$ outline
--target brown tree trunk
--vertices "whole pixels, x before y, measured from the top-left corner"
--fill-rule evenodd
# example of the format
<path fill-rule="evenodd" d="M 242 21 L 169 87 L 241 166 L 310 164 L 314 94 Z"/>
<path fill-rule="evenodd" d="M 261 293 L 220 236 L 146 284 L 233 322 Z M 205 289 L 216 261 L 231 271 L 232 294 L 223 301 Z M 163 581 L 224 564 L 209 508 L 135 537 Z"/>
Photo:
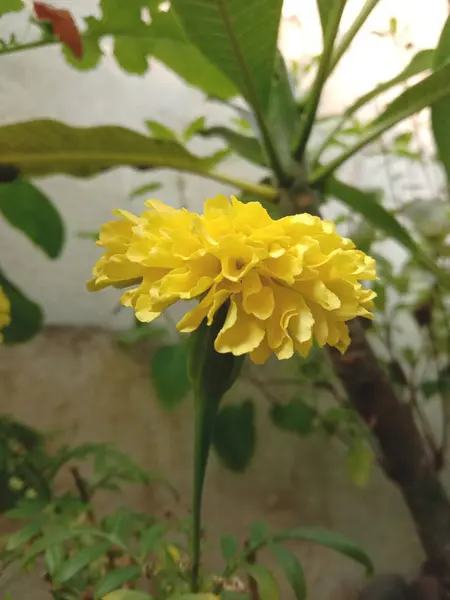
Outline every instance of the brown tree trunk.
<path fill-rule="evenodd" d="M 435 458 L 430 453 L 414 418 L 411 406 L 398 397 L 383 368 L 377 359 L 369 343 L 360 319 L 354 319 L 348 323 L 352 342 L 344 356 L 334 349 L 327 349 L 335 370 L 347 393 L 349 402 L 373 433 L 378 445 L 381 457 L 381 466 L 388 477 L 398 486 L 409 509 L 428 560 L 427 571 L 439 578 L 446 597 L 450 598 L 450 500 L 441 484 Z M 286 195 L 290 206 L 288 210 L 292 215 L 292 205 L 295 213 L 308 212 L 312 214 L 319 214 L 316 192 L 304 188 L 290 189 Z M 281 196 L 282 203 L 286 202 L 286 197 Z"/>

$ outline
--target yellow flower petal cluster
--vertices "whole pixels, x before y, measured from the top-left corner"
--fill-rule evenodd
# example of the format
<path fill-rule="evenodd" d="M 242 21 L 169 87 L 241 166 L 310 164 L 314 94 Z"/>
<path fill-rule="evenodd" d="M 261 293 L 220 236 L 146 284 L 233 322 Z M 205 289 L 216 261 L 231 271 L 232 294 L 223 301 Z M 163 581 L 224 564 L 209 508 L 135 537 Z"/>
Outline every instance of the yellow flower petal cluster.
<path fill-rule="evenodd" d="M 244 204 L 233 197 L 218 196 L 206 201 L 203 216 L 182 209 L 176 209 L 154 199 L 146 202 L 148 209 L 139 217 L 125 211 L 114 211 L 120 219 L 102 226 L 98 244 L 106 250 L 93 269 L 93 277 L 88 283 L 88 289 L 94 291 L 107 287 L 134 287 L 124 293 L 121 300 L 124 305 L 133 307 L 138 321 L 151 322 L 176 301 L 197 299 L 198 303 L 182 318 L 176 327 L 183 332 L 193 332 L 205 318 L 210 326 L 216 312 L 226 302 L 228 306 L 226 320 L 215 341 L 215 351 L 237 355 L 249 353 L 254 363 L 264 363 L 273 352 L 279 360 L 290 358 L 296 350 L 305 357 L 311 347 L 314 338 L 320 346 L 328 344 L 344 352 L 350 343 L 346 321 L 358 316 L 370 318 L 375 292 L 362 287 L 361 280 L 376 280 L 374 259 L 355 249 L 354 244 L 337 233 L 333 223 L 308 214 L 301 214 L 273 220 L 258 202 Z"/>
<path fill-rule="evenodd" d="M 0 343 L 2 342 L 3 338 L 1 331 L 3 329 L 9 324 L 11 320 L 10 315 L 10 304 L 9 300 L 4 292 L 0 286 Z"/>

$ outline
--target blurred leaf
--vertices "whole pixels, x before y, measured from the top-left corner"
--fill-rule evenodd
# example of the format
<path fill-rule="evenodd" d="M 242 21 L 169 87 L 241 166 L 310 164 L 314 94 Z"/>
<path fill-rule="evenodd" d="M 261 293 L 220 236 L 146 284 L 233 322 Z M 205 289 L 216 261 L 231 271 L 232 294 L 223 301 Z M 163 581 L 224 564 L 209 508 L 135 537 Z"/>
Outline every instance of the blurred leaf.
<path fill-rule="evenodd" d="M 94 595 L 94 599 L 99 599 L 122 586 L 126 583 L 136 580 L 141 576 L 141 571 L 138 566 L 132 565 L 134 566 L 128 566 L 116 569 L 107 573 L 98 583 L 95 588 Z"/>
<path fill-rule="evenodd" d="M 142 532 L 140 539 L 140 556 L 144 559 L 149 553 L 154 551 L 155 548 L 159 543 L 166 531 L 166 526 L 162 523 L 156 523 L 146 530 Z"/>
<path fill-rule="evenodd" d="M 386 287 L 378 282 L 374 282 L 373 289 L 377 295 L 374 301 L 376 307 L 379 311 L 384 312 L 386 308 Z"/>
<path fill-rule="evenodd" d="M 153 137 L 157 139 L 177 141 L 177 137 L 173 130 L 172 130 L 161 123 L 153 120 L 146 120 L 145 123 L 147 127 L 150 131 Z"/>
<path fill-rule="evenodd" d="M 356 561 L 364 566 L 368 574 L 373 573 L 373 564 L 368 556 L 355 542 L 340 534 L 320 528 L 310 527 L 301 527 L 278 533 L 272 536 L 268 542 L 282 542 L 290 540 L 298 540 L 312 542 L 328 548 Z"/>
<path fill-rule="evenodd" d="M 39 305 L 29 299 L 13 284 L 0 272 L 0 286 L 9 299 L 11 306 L 11 324 L 2 330 L 4 344 L 20 343 L 27 341 L 36 335 L 43 328 L 43 313 Z"/>
<path fill-rule="evenodd" d="M 187 34 L 205 56 L 236 85 L 252 106 L 258 105 L 267 109 L 274 66 L 282 4 L 282 0 L 249 0 L 244 4 L 239 0 L 172 0 L 171 4 L 181 19 Z M 252 26 L 257 18 L 258 27 Z"/>
<path fill-rule="evenodd" d="M 339 200 L 348 206 L 355 212 L 360 214 L 370 222 L 373 226 L 399 242 L 414 254 L 422 260 L 424 255 L 423 251 L 419 248 L 408 232 L 393 215 L 384 208 L 377 200 L 378 192 L 372 191 L 367 191 L 354 187 L 334 178 L 330 178 L 326 184 L 326 193 L 331 196 Z"/>
<path fill-rule="evenodd" d="M 0 5 L 0 16 L 1 16 L 9 12 L 14 12 L 22 10 L 23 6 L 23 0 L 1 0 Z"/>
<path fill-rule="evenodd" d="M 99 44 L 99 38 L 88 34 L 92 25 L 97 23 L 97 20 L 93 17 L 86 17 L 85 21 L 88 27 L 87 29 L 88 35 L 83 35 L 83 57 L 76 57 L 68 47 L 64 45 L 62 49 L 65 60 L 73 67 L 83 71 L 92 69 L 98 65 L 102 55 Z"/>
<path fill-rule="evenodd" d="M 141 196 L 145 194 L 151 193 L 162 188 L 162 184 L 157 182 L 153 182 L 153 183 L 146 184 L 137 188 L 134 189 L 130 194 L 130 198 L 133 199 L 137 197 Z"/>
<path fill-rule="evenodd" d="M 412 142 L 413 138 L 413 133 L 409 131 L 408 132 L 404 132 L 399 134 L 395 137 L 393 141 L 395 146 L 407 146 Z"/>
<path fill-rule="evenodd" d="M 104 596 L 103 600 L 153 600 L 153 597 L 138 591 L 125 589 L 120 589 L 122 590 L 117 590 L 110 593 Z"/>
<path fill-rule="evenodd" d="M 117 339 L 120 344 L 125 345 L 132 345 L 147 340 L 159 340 L 167 336 L 168 334 L 167 330 L 162 327 L 157 327 L 150 323 L 142 323 L 142 326 L 136 326 L 120 334 Z"/>
<path fill-rule="evenodd" d="M 45 550 L 44 555 L 44 561 L 45 567 L 47 572 L 53 579 L 57 570 L 58 570 L 64 559 L 65 553 L 62 545 L 57 545 L 49 547 Z"/>
<path fill-rule="evenodd" d="M 268 537 L 268 528 L 266 522 L 262 521 L 256 521 L 251 524 L 248 539 L 248 543 L 252 546 L 256 546 L 263 542 L 264 539 Z"/>
<path fill-rule="evenodd" d="M 432 104 L 431 111 L 432 128 L 439 157 L 445 169 L 448 183 L 450 180 L 450 143 L 449 139 L 450 133 L 450 98 L 446 97 Z M 440 71 L 440 69 L 446 65 L 450 59 L 450 15 L 444 26 L 434 55 L 433 66 L 436 76 Z"/>
<path fill-rule="evenodd" d="M 242 472 L 246 469 L 254 453 L 256 442 L 256 433 L 254 421 L 254 404 L 248 400 L 239 405 L 231 405 L 225 406 L 219 410 L 214 428 L 213 439 L 213 446 L 219 457 L 226 467 L 234 471 Z"/>
<path fill-rule="evenodd" d="M 300 398 L 294 398 L 289 403 L 285 404 L 278 403 L 271 406 L 270 411 L 270 416 L 273 423 L 281 429 L 295 433 L 301 436 L 307 435 L 313 431 L 314 427 L 314 421 L 317 415 L 317 411 L 306 403 Z"/>
<path fill-rule="evenodd" d="M 295 555 L 281 545 L 277 544 L 272 544 L 270 548 L 280 566 L 282 567 L 287 579 L 289 582 L 297 600 L 305 600 L 307 595 L 307 589 L 304 571 L 302 566 Z"/>
<path fill-rule="evenodd" d="M 83 528 L 79 527 L 70 529 L 66 527 L 63 529 L 58 528 L 53 531 L 47 532 L 34 543 L 25 555 L 25 561 L 28 562 L 39 554 L 45 551 L 46 549 L 64 542 L 75 539 L 83 535 L 95 535 L 96 531 L 92 528 Z"/>
<path fill-rule="evenodd" d="M 190 388 L 190 383 L 187 371 L 187 356 L 188 350 L 186 344 L 177 344 L 179 345 L 164 346 L 158 349 L 154 355 L 151 362 L 151 375 L 153 384 L 159 400 L 162 406 L 166 409 L 174 409 L 184 399 Z"/>
<path fill-rule="evenodd" d="M 54 581 L 58 586 L 68 581 L 107 552 L 111 545 L 111 542 L 103 541 L 79 550 L 62 565 L 54 577 Z"/>
<path fill-rule="evenodd" d="M 192 137 L 200 131 L 205 129 L 205 124 L 206 120 L 205 116 L 201 116 L 191 122 L 188 127 L 184 130 L 183 135 L 183 139 L 185 142 L 189 141 Z"/>
<path fill-rule="evenodd" d="M 385 82 L 378 85 L 369 92 L 361 97 L 348 109 L 344 112 L 348 117 L 355 113 L 360 108 L 367 103 L 384 92 L 412 77 L 432 68 L 434 50 L 430 49 L 420 50 L 412 59 L 403 71 L 393 78 Z M 325 2 L 328 0 L 321 0 Z"/>
<path fill-rule="evenodd" d="M 347 469 L 351 480 L 357 487 L 365 487 L 369 481 L 373 464 L 373 453 L 371 449 L 364 440 L 357 438 L 352 443 L 346 455 L 346 461 Z"/>
<path fill-rule="evenodd" d="M 276 579 L 268 568 L 259 564 L 247 564 L 242 566 L 256 582 L 258 590 L 258 596 L 259 600 L 279 600 L 280 596 L 280 590 Z"/>
<path fill-rule="evenodd" d="M 438 380 L 427 380 L 422 383 L 421 386 L 422 391 L 425 397 L 428 399 L 435 395 L 439 393 L 439 384 Z"/>
<path fill-rule="evenodd" d="M 19 548 L 28 542 L 42 531 L 42 522 L 34 522 L 21 529 L 11 535 L 7 540 L 4 548 L 8 551 L 13 551 Z"/>
<path fill-rule="evenodd" d="M 259 141 L 255 138 L 250 136 L 244 135 L 226 127 L 222 126 L 216 126 L 204 129 L 203 129 L 198 132 L 199 135 L 206 138 L 213 137 L 221 137 L 231 149 L 232 151 L 253 163 L 260 165 L 264 165 L 265 161 Z"/>
<path fill-rule="evenodd" d="M 192 154 L 177 142 L 168 140 L 159 140 L 119 126 L 73 127 L 60 122 L 49 120 L 35 120 L 0 127 L 0 165 L 15 165 L 24 176 L 38 176 L 64 174 L 86 177 L 94 175 L 113 167 L 128 166 L 141 169 L 160 168 L 168 168 L 197 173 L 203 173 L 213 167 L 221 156 L 198 157 Z"/>
<path fill-rule="evenodd" d="M 38 246 L 51 258 L 56 258 L 60 254 L 64 240 L 64 225 L 58 212 L 49 199 L 36 187 L 26 180 L 18 179 L 13 182 L 0 185 L 0 212 L 12 226 L 20 230 L 34 243 Z"/>
<path fill-rule="evenodd" d="M 168 597 L 167 600 L 217 600 L 217 595 L 210 593 L 198 592 L 200 593 L 186 593 L 176 594 Z"/>
<path fill-rule="evenodd" d="M 221 548 L 222 556 L 226 564 L 227 565 L 231 564 L 235 559 L 238 548 L 238 541 L 235 535 L 230 534 L 226 534 L 221 537 Z"/>

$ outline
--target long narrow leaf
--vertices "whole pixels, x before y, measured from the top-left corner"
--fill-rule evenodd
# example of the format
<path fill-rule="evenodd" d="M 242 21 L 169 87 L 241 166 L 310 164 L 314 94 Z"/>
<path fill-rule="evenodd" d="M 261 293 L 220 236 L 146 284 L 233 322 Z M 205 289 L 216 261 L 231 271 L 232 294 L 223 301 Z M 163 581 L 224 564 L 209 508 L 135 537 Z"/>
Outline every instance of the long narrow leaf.
<path fill-rule="evenodd" d="M 448 183 L 450 180 L 450 95 L 436 102 L 431 107 L 431 114 L 432 128 L 438 152 L 439 157 L 445 169 Z M 438 45 L 435 52 L 434 59 L 433 68 L 438 69 L 450 61 L 450 16 L 446 22 L 442 31 Z"/>

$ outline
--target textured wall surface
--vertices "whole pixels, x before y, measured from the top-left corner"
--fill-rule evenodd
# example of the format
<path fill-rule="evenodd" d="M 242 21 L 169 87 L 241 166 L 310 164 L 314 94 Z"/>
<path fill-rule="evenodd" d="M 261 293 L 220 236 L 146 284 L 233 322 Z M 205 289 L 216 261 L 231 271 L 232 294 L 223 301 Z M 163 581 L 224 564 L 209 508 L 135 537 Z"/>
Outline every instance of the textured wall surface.
<path fill-rule="evenodd" d="M 106 496 L 99 499 L 100 511 L 130 500 L 140 510 L 164 510 L 169 506 L 184 515 L 189 504 L 192 448 L 192 403 L 187 401 L 173 413 L 164 412 L 156 403 L 148 374 L 148 362 L 145 352 L 125 352 L 116 346 L 109 332 L 84 328 L 50 327 L 29 344 L 0 350 L 0 389 L 2 393 L 2 412 L 8 412 L 30 424 L 48 430 L 61 430 L 60 439 L 73 443 L 85 441 L 111 441 L 130 454 L 145 468 L 166 473 L 181 493 L 181 504 L 174 507 L 165 491 L 136 488 L 128 490 L 126 497 Z M 347 534 L 363 545 L 373 558 L 379 572 L 396 571 L 413 575 L 418 565 L 421 554 L 409 517 L 396 490 L 376 470 L 369 486 L 362 490 L 354 487 L 348 480 L 339 447 L 313 438 L 303 440 L 276 430 L 267 419 L 267 406 L 261 398 L 257 410 L 258 451 L 245 475 L 234 474 L 224 469 L 213 456 L 207 478 L 204 514 L 210 536 L 227 531 L 235 532 L 242 539 L 253 521 L 265 519 L 273 530 L 300 525 L 319 525 Z M 296 544 L 295 548 L 304 565 L 313 598 L 336 600 L 352 598 L 364 579 L 361 568 L 350 561 L 314 545 Z M 0 598 L 5 591 L 15 591 L 14 600 L 27 599 L 30 588 L 27 581 L 8 572 L 0 577 Z M 218 565 L 219 553 L 216 547 L 207 560 Z"/>

